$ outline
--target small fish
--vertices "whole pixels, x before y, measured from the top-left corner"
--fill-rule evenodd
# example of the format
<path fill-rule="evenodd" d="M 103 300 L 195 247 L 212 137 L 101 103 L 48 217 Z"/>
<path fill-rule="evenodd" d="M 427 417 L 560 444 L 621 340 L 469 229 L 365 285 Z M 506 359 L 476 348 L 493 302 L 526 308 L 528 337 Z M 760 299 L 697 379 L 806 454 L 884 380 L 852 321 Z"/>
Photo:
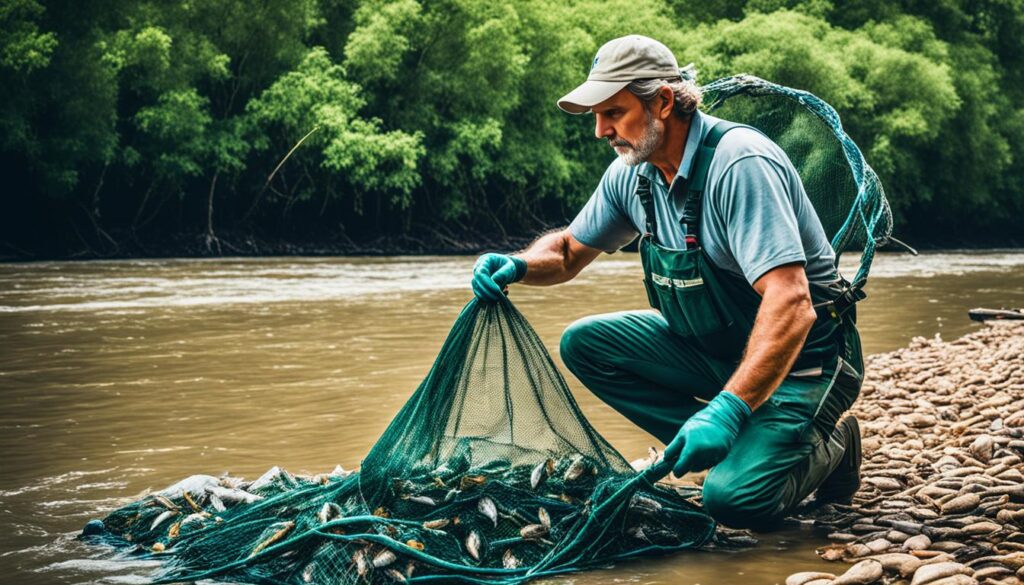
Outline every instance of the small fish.
<path fill-rule="evenodd" d="M 574 455 L 569 466 L 564 474 L 563 479 L 566 482 L 574 481 L 582 477 L 587 470 L 587 466 L 583 456 L 579 454 Z"/>
<path fill-rule="evenodd" d="M 550 530 L 551 524 L 550 516 L 548 512 L 544 507 L 539 507 L 538 514 L 541 525 L 547 530 Z"/>
<path fill-rule="evenodd" d="M 318 513 L 317 516 L 318 521 L 322 524 L 326 523 L 333 519 L 342 515 L 342 510 L 340 506 L 333 502 L 326 502 Z"/>
<path fill-rule="evenodd" d="M 480 561 L 480 548 L 481 542 L 479 534 L 475 531 L 471 531 L 465 540 L 465 547 L 470 556 L 475 560 Z"/>
<path fill-rule="evenodd" d="M 150 530 L 154 530 L 161 524 L 167 520 L 175 516 L 178 512 L 170 510 L 166 510 L 157 516 L 151 525 Z"/>
<path fill-rule="evenodd" d="M 444 503 L 449 503 L 453 501 L 458 495 L 461 491 L 457 489 L 450 489 L 446 494 L 444 498 Z"/>
<path fill-rule="evenodd" d="M 495 528 L 498 522 L 498 511 L 495 502 L 490 498 L 485 496 L 478 499 L 478 510 L 485 516 L 492 521 Z"/>
<path fill-rule="evenodd" d="M 415 562 L 410 560 L 406 566 L 405 575 L 407 578 L 411 578 L 417 566 Z"/>
<path fill-rule="evenodd" d="M 406 541 L 406 545 L 416 550 L 421 551 L 425 550 L 425 545 L 421 542 L 411 539 Z"/>
<path fill-rule="evenodd" d="M 263 499 L 263 497 L 240 489 L 227 488 L 219 486 L 211 486 L 207 488 L 207 492 L 214 496 L 218 497 L 223 502 L 229 502 L 250 504 Z"/>
<path fill-rule="evenodd" d="M 525 539 L 538 539 L 548 534 L 548 528 L 541 524 L 530 524 L 520 529 L 520 536 Z"/>
<path fill-rule="evenodd" d="M 533 470 L 531 474 L 531 488 L 536 489 L 538 485 L 553 474 L 555 467 L 555 462 L 550 458 L 545 461 L 537 465 Z"/>
<path fill-rule="evenodd" d="M 170 511 L 174 511 L 176 512 L 180 510 L 179 506 L 174 503 L 168 498 L 164 496 L 160 495 L 153 495 L 153 502 L 161 506 Z"/>
<path fill-rule="evenodd" d="M 476 486 L 482 485 L 487 482 L 487 477 L 483 475 L 465 475 L 460 480 L 460 489 L 464 490 Z"/>
<path fill-rule="evenodd" d="M 182 528 L 184 528 L 194 523 L 202 523 L 206 519 L 210 517 L 210 514 L 206 512 L 201 512 L 192 514 L 184 518 L 180 523 Z"/>
<path fill-rule="evenodd" d="M 157 542 L 152 545 L 151 550 L 155 553 L 159 553 L 165 551 L 165 545 L 161 542 Z"/>
<path fill-rule="evenodd" d="M 356 567 L 357 573 L 361 578 L 368 573 L 370 566 L 366 558 L 367 554 L 365 549 L 360 549 L 353 554 L 352 560 Z"/>
<path fill-rule="evenodd" d="M 379 507 L 373 511 L 373 515 L 379 517 L 386 518 L 390 518 L 390 512 L 384 507 Z"/>
<path fill-rule="evenodd" d="M 444 518 L 446 519 L 441 519 L 431 520 L 423 522 L 423 528 L 429 530 L 440 530 L 448 526 L 451 520 Z"/>
<path fill-rule="evenodd" d="M 402 500 L 403 499 L 416 503 L 429 506 L 436 506 L 437 504 L 436 500 L 428 496 L 420 495 L 411 495 L 409 496 L 402 496 Z"/>
<path fill-rule="evenodd" d="M 302 573 L 303 582 L 308 583 L 312 583 L 317 567 L 316 563 L 313 562 L 306 566 Z"/>
<path fill-rule="evenodd" d="M 382 568 L 387 566 L 397 560 L 397 556 L 390 549 L 385 549 L 373 557 L 372 562 L 372 566 L 375 568 Z"/>
<path fill-rule="evenodd" d="M 387 569 L 385 572 L 386 575 L 393 580 L 398 583 L 406 583 L 407 581 L 406 577 L 402 573 L 397 570 L 393 569 Z"/>
<path fill-rule="evenodd" d="M 555 496 L 555 497 L 563 502 L 571 505 L 575 505 L 579 503 L 579 499 L 564 493 Z"/>
<path fill-rule="evenodd" d="M 198 513 L 203 512 L 202 507 L 198 505 L 187 490 L 182 492 L 182 496 L 193 512 Z"/>
<path fill-rule="evenodd" d="M 226 510 L 226 507 L 222 500 L 217 496 L 213 494 L 210 494 L 209 499 L 210 503 L 214 510 L 218 512 L 222 512 Z"/>
<path fill-rule="evenodd" d="M 172 524 L 168 532 L 168 539 L 173 539 L 177 538 L 180 534 L 181 522 L 177 522 Z"/>
<path fill-rule="evenodd" d="M 503 565 L 505 569 L 515 569 L 519 568 L 521 564 L 519 560 L 513 553 L 511 549 L 507 549 L 503 556 Z"/>
<path fill-rule="evenodd" d="M 280 541 L 294 528 L 295 524 L 293 521 L 288 521 L 280 524 L 280 528 L 255 547 L 248 557 L 251 558 L 270 546 Z"/>
<path fill-rule="evenodd" d="M 630 507 L 641 513 L 652 515 L 656 514 L 662 511 L 662 505 L 657 501 L 651 498 L 643 496 L 639 494 L 635 494 L 630 503 Z"/>

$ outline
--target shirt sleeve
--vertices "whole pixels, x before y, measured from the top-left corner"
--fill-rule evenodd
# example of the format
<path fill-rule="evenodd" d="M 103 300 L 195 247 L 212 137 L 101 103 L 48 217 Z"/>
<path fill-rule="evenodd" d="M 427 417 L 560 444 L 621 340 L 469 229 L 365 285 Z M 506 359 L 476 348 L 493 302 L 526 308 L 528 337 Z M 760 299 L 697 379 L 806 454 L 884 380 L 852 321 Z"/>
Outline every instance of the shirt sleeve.
<path fill-rule="evenodd" d="M 628 215 L 624 211 L 621 204 L 629 185 L 629 173 L 623 171 L 620 165 L 613 163 L 607 170 L 590 198 L 568 227 L 569 231 L 575 239 L 584 245 L 611 253 L 628 244 L 638 234 Z"/>
<path fill-rule="evenodd" d="M 786 175 L 778 162 L 761 155 L 748 155 L 734 161 L 723 173 L 717 189 L 719 207 L 726 229 L 726 241 L 735 260 L 748 282 L 752 284 L 767 272 L 776 267 L 797 262 L 806 265 L 806 258 Z"/>

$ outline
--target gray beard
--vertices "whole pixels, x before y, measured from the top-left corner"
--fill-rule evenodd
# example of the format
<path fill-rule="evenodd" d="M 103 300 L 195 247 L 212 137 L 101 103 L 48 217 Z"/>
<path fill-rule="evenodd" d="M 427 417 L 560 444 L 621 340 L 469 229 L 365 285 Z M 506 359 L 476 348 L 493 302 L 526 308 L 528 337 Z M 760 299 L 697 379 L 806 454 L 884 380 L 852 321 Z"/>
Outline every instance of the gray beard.
<path fill-rule="evenodd" d="M 626 166 L 635 166 L 648 160 L 660 143 L 663 135 L 663 128 L 659 125 L 650 112 L 646 112 L 647 124 L 643 132 L 634 145 L 621 144 L 629 149 L 623 153 L 617 153 L 619 157 Z"/>

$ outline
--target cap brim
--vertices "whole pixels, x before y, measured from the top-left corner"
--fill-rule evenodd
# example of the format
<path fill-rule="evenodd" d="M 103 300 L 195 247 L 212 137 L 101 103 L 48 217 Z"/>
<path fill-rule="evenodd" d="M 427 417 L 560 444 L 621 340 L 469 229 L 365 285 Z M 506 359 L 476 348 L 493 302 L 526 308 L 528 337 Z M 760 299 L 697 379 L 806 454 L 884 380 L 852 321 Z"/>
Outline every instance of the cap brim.
<path fill-rule="evenodd" d="M 590 111 L 592 107 L 608 99 L 628 85 L 630 81 L 606 81 L 588 80 L 557 101 L 558 107 L 569 114 L 582 114 Z"/>

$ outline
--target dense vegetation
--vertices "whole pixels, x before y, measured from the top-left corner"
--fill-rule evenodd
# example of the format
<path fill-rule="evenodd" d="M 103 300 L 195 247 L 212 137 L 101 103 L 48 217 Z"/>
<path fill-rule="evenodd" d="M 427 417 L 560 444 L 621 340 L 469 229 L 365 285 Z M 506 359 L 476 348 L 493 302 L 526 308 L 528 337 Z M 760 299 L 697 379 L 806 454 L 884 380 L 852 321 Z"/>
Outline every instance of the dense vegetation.
<path fill-rule="evenodd" d="M 260 243 L 319 243 L 330 249 L 454 249 L 466 242 L 497 243 L 566 222 L 587 197 L 613 153 L 592 137 L 592 120 L 561 114 L 553 102 L 583 79 L 596 49 L 609 38 L 633 32 L 657 37 L 700 68 L 702 81 L 742 71 L 814 92 L 834 105 L 884 182 L 898 218 L 897 234 L 911 241 L 958 244 L 1021 243 L 1018 219 L 1024 206 L 1024 0 L 575 0 L 519 0 L 509 3 L 478 0 L 182 0 L 171 2 L 152 0 L 0 0 L 0 168 L 4 173 L 2 256 L 48 256 L 260 251 Z"/>

